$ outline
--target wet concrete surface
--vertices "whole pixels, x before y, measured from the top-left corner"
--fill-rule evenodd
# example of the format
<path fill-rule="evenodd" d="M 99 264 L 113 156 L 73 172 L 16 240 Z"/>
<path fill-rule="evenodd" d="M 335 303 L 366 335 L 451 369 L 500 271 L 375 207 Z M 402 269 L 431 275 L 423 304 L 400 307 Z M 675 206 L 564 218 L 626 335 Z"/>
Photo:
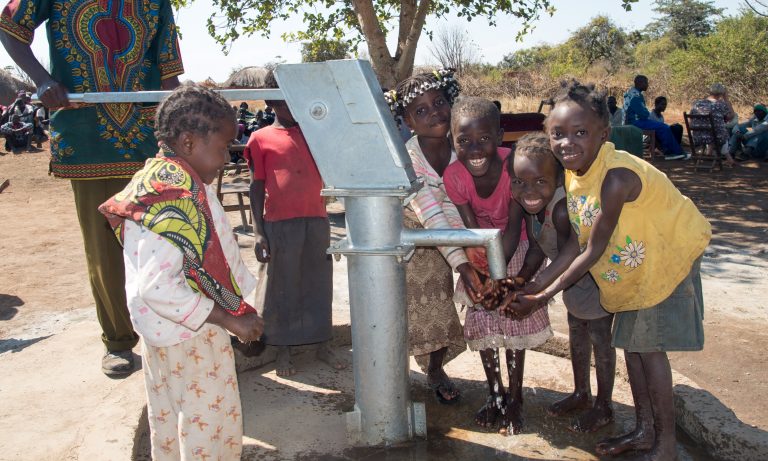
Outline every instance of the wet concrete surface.
<path fill-rule="evenodd" d="M 597 460 L 593 449 L 596 442 L 603 438 L 632 430 L 635 415 L 626 382 L 617 382 L 615 402 L 616 421 L 594 434 L 577 434 L 568 430 L 569 417 L 557 418 L 546 414 L 546 407 L 569 392 L 570 364 L 567 360 L 534 352 L 528 352 L 524 400 L 525 427 L 522 434 L 507 437 L 475 426 L 474 414 L 485 402 L 487 389 L 477 354 L 467 351 L 448 365 L 447 370 L 462 393 L 461 401 L 454 405 L 440 405 L 427 385 L 425 378 L 412 361 L 412 400 L 426 403 L 428 430 L 428 438 L 390 447 L 354 447 L 347 443 L 344 413 L 351 410 L 354 404 L 354 385 L 351 370 L 336 372 L 313 360 L 311 353 L 304 353 L 295 360 L 300 374 L 286 379 L 276 376 L 270 365 L 240 374 L 240 380 L 245 428 L 244 461 L 313 460 L 325 461 L 348 460 L 432 460 L 447 461 L 492 459 L 507 460 Z M 680 460 L 712 460 L 682 438 L 679 448 Z M 346 354 L 351 360 L 351 350 L 347 346 L 336 349 L 338 354 Z"/>
<path fill-rule="evenodd" d="M 411 399 L 426 404 L 428 437 L 392 447 L 353 447 L 346 439 L 345 413 L 354 407 L 354 383 L 351 369 L 336 371 L 317 361 L 310 350 L 301 351 L 293 359 L 299 374 L 288 378 L 277 377 L 269 348 L 260 360 L 252 363 L 238 363 L 244 425 L 244 450 L 242 459 L 248 461 L 306 460 L 331 461 L 363 460 L 404 461 L 427 460 L 446 461 L 495 459 L 500 460 L 596 460 L 593 447 L 600 439 L 628 432 L 634 427 L 634 410 L 628 383 L 618 375 L 614 392 L 615 422 L 593 434 L 576 434 L 568 429 L 570 417 L 557 418 L 548 415 L 545 410 L 551 403 L 564 397 L 572 390 L 571 362 L 561 357 L 530 351 L 526 355 L 524 390 L 524 405 L 525 426 L 522 434 L 507 437 L 478 427 L 474 422 L 474 414 L 486 402 L 487 388 L 478 354 L 468 350 L 447 365 L 446 370 L 462 393 L 461 401 L 454 405 L 440 405 L 426 383 L 426 377 L 411 359 Z M 349 305 L 346 278 L 346 257 L 334 264 L 334 334 L 337 354 L 352 362 L 352 353 L 349 338 Z M 712 460 L 681 432 L 678 436 L 680 460 L 708 461 Z M 139 434 L 133 459 L 149 459 L 149 447 L 147 434 Z M 345 235 L 343 214 L 331 213 L 332 237 L 335 241 Z M 631 455 L 607 459 L 628 459 Z M 593 390 L 596 385 L 593 375 Z"/>

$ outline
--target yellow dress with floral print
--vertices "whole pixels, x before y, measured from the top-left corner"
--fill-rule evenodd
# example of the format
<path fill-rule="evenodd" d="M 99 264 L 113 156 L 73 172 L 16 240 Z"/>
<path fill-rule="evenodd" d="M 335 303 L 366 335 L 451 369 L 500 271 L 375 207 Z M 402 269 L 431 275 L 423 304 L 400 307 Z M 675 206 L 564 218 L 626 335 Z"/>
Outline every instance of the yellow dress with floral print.
<path fill-rule="evenodd" d="M 586 248 L 594 222 L 601 212 L 601 188 L 608 169 L 625 168 L 637 173 L 641 181 L 643 189 L 636 200 L 624 204 L 618 223 L 603 254 L 590 270 L 599 287 L 602 306 L 609 312 L 619 312 L 652 307 L 667 299 L 690 271 L 693 263 L 703 252 L 711 239 L 711 226 L 690 199 L 681 194 L 666 175 L 647 162 L 623 151 L 617 151 L 612 143 L 606 141 L 589 170 L 581 177 L 572 171 L 566 170 L 567 206 L 570 220 L 578 235 L 580 248 Z"/>

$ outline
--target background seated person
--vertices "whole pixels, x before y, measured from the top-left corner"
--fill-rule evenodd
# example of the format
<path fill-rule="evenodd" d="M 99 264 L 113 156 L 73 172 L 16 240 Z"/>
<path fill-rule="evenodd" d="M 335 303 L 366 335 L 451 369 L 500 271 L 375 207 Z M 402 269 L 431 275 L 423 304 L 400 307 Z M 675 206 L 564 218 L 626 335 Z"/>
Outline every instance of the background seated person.
<path fill-rule="evenodd" d="M 0 132 L 5 136 L 5 149 L 8 151 L 12 151 L 20 148 L 24 148 L 28 151 L 31 150 L 31 137 L 33 126 L 31 123 L 25 123 L 21 121 L 21 117 L 17 114 L 13 114 L 10 121 L 4 124 L 0 128 Z"/>
<path fill-rule="evenodd" d="M 19 91 L 16 100 L 8 107 L 9 115 L 9 122 L 10 120 L 10 116 L 14 114 L 20 116 L 21 123 L 33 123 L 34 114 L 35 110 L 33 106 L 28 103 L 29 99 L 25 91 Z"/>
<path fill-rule="evenodd" d="M 740 148 L 742 153 L 736 158 L 742 159 L 757 158 L 768 158 L 766 154 L 768 150 L 768 119 L 765 118 L 768 113 L 765 105 L 757 103 L 754 107 L 753 116 L 745 122 L 734 126 L 730 140 L 729 152 L 733 157 Z"/>
<path fill-rule="evenodd" d="M 624 120 L 625 114 L 623 109 L 618 107 L 616 98 L 613 96 L 609 96 L 607 99 L 607 104 L 609 112 L 609 121 L 611 127 L 624 125 Z"/>
<path fill-rule="evenodd" d="M 720 154 L 726 156 L 725 164 L 728 166 L 734 166 L 734 161 L 729 152 L 729 131 L 726 124 L 730 120 L 735 116 L 732 106 L 727 102 L 726 89 L 722 84 L 717 83 L 710 86 L 708 98 L 695 100 L 689 113 L 699 115 L 705 115 L 712 114 L 715 130 L 715 137 L 713 138 L 709 132 L 693 131 L 694 142 L 698 145 L 703 144 L 707 145 L 708 154 L 713 155 L 712 150 L 715 144 L 721 146 Z M 708 125 L 709 121 L 695 119 L 691 121 L 691 128 L 702 128 L 704 124 Z"/>
<path fill-rule="evenodd" d="M 641 75 L 637 75 L 634 80 L 634 86 L 625 93 L 624 98 L 625 124 L 629 125 L 633 125 L 643 130 L 654 130 L 657 141 L 660 145 L 666 160 L 675 160 L 689 158 L 683 152 L 679 142 L 676 141 L 669 126 L 663 123 L 650 120 L 650 112 L 647 107 L 642 92 L 648 90 L 648 77 Z"/>
<path fill-rule="evenodd" d="M 46 132 L 49 122 L 46 110 L 42 103 L 37 103 L 35 106 L 35 113 L 33 121 L 33 136 L 38 148 L 42 148 L 42 142 L 48 139 Z"/>
<path fill-rule="evenodd" d="M 664 119 L 663 112 L 666 110 L 668 103 L 666 96 L 660 96 L 654 99 L 654 108 L 649 115 L 649 119 L 655 121 L 662 123 L 666 123 Z M 673 135 L 678 144 L 681 144 L 682 136 L 684 130 L 682 125 L 678 123 L 668 124 Z"/>

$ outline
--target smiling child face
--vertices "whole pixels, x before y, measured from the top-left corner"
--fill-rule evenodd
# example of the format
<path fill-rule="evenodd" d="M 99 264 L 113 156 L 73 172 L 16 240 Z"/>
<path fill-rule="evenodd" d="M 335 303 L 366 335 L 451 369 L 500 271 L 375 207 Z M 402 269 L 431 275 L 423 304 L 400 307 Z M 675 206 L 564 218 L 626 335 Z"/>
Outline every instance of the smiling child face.
<path fill-rule="evenodd" d="M 603 143 L 609 138 L 609 128 L 597 115 L 594 111 L 573 101 L 565 101 L 556 105 L 547 120 L 546 129 L 550 139 L 550 145 L 555 156 L 566 169 L 574 171 L 579 175 L 586 173 L 594 161 Z"/>
<path fill-rule="evenodd" d="M 554 196 L 556 189 L 560 184 L 558 167 L 554 158 L 529 157 L 517 154 L 513 159 L 513 167 L 510 173 L 510 187 L 513 196 L 529 214 L 536 214 L 549 204 Z"/>
<path fill-rule="evenodd" d="M 498 156 L 497 148 L 501 141 L 503 132 L 490 116 L 479 118 L 459 115 L 452 124 L 452 134 L 457 157 L 474 177 L 484 176 L 488 171 L 494 158 Z"/>

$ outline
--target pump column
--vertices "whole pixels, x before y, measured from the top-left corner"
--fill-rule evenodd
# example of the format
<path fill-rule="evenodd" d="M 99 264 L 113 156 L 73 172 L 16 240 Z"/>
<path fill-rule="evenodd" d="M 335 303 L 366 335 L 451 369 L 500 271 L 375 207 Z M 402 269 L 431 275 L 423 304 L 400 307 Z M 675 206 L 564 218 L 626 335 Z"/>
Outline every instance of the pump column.
<path fill-rule="evenodd" d="M 348 270 L 355 387 L 355 410 L 347 415 L 348 436 L 353 442 L 369 445 L 391 444 L 409 440 L 414 434 L 413 414 L 409 392 L 409 370 L 405 275 L 405 267 L 402 259 L 404 251 L 400 241 L 402 226 L 402 198 L 389 196 L 346 196 L 345 203 L 348 235 L 344 252 L 348 258 Z M 423 418 L 418 427 L 425 426 Z M 416 430 L 421 436 L 425 430 Z"/>

